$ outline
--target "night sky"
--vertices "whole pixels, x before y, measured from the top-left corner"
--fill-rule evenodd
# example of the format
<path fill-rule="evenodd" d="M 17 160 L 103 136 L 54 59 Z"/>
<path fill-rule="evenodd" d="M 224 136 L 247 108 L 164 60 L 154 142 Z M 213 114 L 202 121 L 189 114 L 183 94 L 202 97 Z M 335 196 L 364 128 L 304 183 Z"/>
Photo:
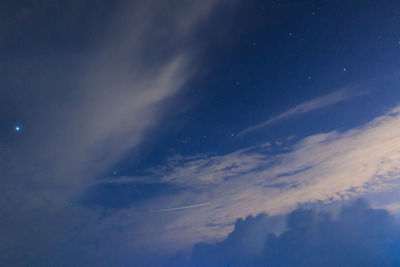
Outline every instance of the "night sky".
<path fill-rule="evenodd" d="M 400 1 L 396 0 L 193 0 L 117 0 L 0 0 L 0 261 L 2 266 L 400 266 L 400 59 Z"/>

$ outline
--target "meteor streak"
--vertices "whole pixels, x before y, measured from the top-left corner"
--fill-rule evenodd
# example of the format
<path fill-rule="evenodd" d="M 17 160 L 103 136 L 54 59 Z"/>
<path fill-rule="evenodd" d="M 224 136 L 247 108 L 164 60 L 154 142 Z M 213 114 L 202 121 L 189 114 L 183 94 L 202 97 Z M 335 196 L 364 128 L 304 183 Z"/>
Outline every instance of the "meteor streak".
<path fill-rule="evenodd" d="M 173 208 L 158 210 L 158 212 L 177 211 L 175 210 L 178 210 L 187 209 L 199 207 L 207 206 L 211 204 L 212 203 L 208 202 L 206 203 L 198 204 L 187 206 Z"/>

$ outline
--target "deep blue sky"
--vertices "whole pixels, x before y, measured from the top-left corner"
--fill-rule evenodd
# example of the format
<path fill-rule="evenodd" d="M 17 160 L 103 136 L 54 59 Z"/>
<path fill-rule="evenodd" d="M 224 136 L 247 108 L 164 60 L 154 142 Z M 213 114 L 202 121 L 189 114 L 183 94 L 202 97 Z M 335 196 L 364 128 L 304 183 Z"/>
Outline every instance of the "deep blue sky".
<path fill-rule="evenodd" d="M 180 106 L 173 106 L 168 118 L 161 122 L 149 147 L 144 147 L 143 164 L 160 161 L 172 153 L 187 154 L 212 152 L 223 153 L 269 139 L 277 139 L 293 135 L 299 138 L 316 133 L 334 130 L 343 130 L 362 124 L 383 113 L 398 102 L 399 93 L 395 80 L 400 54 L 399 48 L 400 24 L 395 7 L 400 6 L 393 1 L 384 1 L 379 4 L 375 1 L 295 1 L 244 1 L 218 11 L 218 17 L 208 20 L 195 39 L 202 48 L 200 56 L 201 71 L 190 80 L 179 96 Z M 283 112 L 304 101 L 352 85 L 369 88 L 373 90 L 368 98 L 359 99 L 350 104 L 346 103 L 337 107 L 320 110 L 308 118 L 299 118 L 270 129 L 264 129 L 241 139 L 231 137 L 242 130 Z M 129 167 L 125 167 L 126 172 L 130 173 Z"/>
<path fill-rule="evenodd" d="M 400 136 L 397 132 L 400 126 L 400 2 L 395 0 L 249 1 L 234 0 L 164 1 L 19 0 L 0 2 L 0 204 L 0 234 L 5 244 L 0 246 L 0 261 L 10 266 L 68 266 L 105 264 L 111 266 L 146 265 L 151 263 L 202 266 L 204 257 L 212 260 L 206 264 L 222 266 L 239 262 L 245 265 L 277 264 L 291 251 L 302 244 L 309 244 L 299 254 L 306 253 L 311 262 L 301 261 L 303 265 L 331 262 L 335 253 L 341 254 L 340 262 L 350 265 L 400 263 L 388 245 L 398 249 L 399 239 L 396 215 L 400 214 L 400 201 L 396 198 L 399 188 Z M 365 225 L 343 242 L 356 250 L 344 256 L 336 241 L 320 232 L 321 227 L 330 231 L 337 225 L 340 239 L 361 222 L 351 216 L 352 211 L 374 224 L 386 225 L 388 230 L 382 233 Z M 379 252 L 364 262 L 353 255 L 372 252 L 356 245 L 364 242 L 377 247 Z M 313 257 L 314 246 L 324 246 L 325 257 Z M 317 241 L 303 234 L 308 231 L 315 233 Z M 242 251 L 237 258 L 229 258 L 233 251 Z M 392 231 L 395 237 L 383 244 Z M 363 197 L 369 204 L 362 201 L 348 203 Z M 363 232 L 375 233 L 362 239 Z M 308 206 L 318 211 L 302 210 Z M 294 262 L 287 258 L 286 266 Z"/>

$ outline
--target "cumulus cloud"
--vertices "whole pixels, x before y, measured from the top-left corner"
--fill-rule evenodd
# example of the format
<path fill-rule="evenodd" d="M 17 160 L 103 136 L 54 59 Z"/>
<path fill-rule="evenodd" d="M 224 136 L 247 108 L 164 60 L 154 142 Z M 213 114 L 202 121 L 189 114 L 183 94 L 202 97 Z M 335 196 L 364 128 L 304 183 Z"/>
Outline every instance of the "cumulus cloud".
<path fill-rule="evenodd" d="M 189 258 L 176 257 L 170 262 L 179 266 L 400 266 L 400 258 L 398 254 L 400 247 L 400 227 L 386 210 L 372 209 L 361 199 L 343 207 L 336 217 L 326 212 L 318 212 L 314 210 L 301 208 L 293 211 L 286 218 L 286 230 L 280 234 L 276 234 L 271 231 L 269 223 L 270 219 L 266 214 L 261 214 L 255 217 L 248 217 L 244 220 L 240 219 L 235 223 L 235 227 L 225 240 L 212 244 L 201 243 L 196 244 Z"/>

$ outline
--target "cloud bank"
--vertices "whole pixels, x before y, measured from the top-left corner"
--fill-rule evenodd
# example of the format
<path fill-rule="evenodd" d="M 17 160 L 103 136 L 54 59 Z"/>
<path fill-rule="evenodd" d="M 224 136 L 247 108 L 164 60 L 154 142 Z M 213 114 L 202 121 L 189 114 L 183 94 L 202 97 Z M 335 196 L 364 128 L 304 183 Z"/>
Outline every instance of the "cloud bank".
<path fill-rule="evenodd" d="M 190 256 L 186 258 L 178 255 L 169 262 L 169 266 L 304 266 L 400 266 L 400 257 L 398 253 L 400 246 L 400 228 L 391 215 L 385 210 L 369 208 L 365 201 L 359 200 L 344 206 L 336 217 L 329 213 L 316 211 L 311 209 L 297 209 L 288 215 L 286 220 L 287 230 L 277 235 L 271 232 L 269 223 L 271 219 L 267 214 L 261 214 L 255 217 L 249 216 L 244 220 L 240 219 L 236 221 L 234 229 L 225 240 L 213 244 L 201 243 L 196 244 Z"/>

